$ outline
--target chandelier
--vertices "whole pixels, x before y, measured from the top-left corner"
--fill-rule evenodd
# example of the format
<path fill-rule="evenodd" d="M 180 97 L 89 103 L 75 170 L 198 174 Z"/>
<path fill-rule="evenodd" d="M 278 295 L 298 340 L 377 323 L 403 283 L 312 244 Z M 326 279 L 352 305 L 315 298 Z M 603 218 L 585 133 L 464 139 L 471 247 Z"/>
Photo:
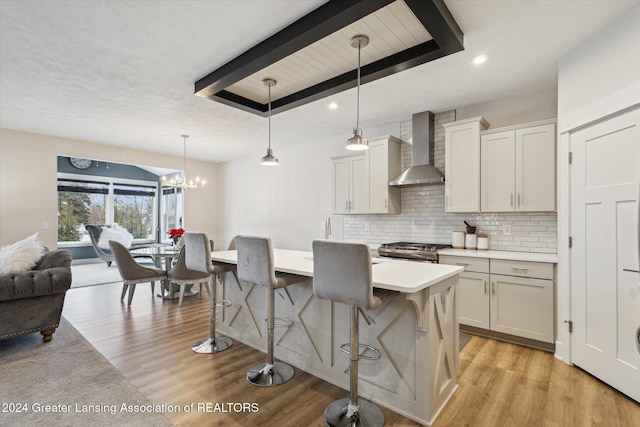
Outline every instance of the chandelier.
<path fill-rule="evenodd" d="M 195 180 L 187 180 L 186 176 L 187 170 L 186 140 L 189 138 L 189 135 L 184 134 L 180 136 L 184 139 L 184 168 L 182 173 L 178 173 L 172 178 L 168 180 L 166 176 L 162 176 L 162 188 L 177 188 L 185 190 L 190 189 L 204 189 L 206 184 L 205 179 L 201 180 L 199 176 L 196 177 Z"/>

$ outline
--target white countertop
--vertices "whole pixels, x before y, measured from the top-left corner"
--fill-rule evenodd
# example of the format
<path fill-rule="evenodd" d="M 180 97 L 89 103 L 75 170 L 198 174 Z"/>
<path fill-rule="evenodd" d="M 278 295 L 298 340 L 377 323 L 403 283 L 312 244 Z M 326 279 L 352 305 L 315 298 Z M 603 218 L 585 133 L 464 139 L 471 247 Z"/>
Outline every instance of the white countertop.
<path fill-rule="evenodd" d="M 411 261 L 374 258 L 372 270 L 374 287 L 406 293 L 415 293 L 443 280 L 456 275 L 464 271 L 463 267 Z M 276 271 L 313 277 L 313 252 L 278 249 L 274 249 L 274 262 Z M 213 261 L 235 264 L 237 263 L 237 251 L 231 250 L 229 251 L 215 251 L 211 253 Z"/>
<path fill-rule="evenodd" d="M 473 257 L 495 259 L 499 259 L 519 261 L 526 261 L 539 262 L 554 263 L 558 262 L 557 254 L 541 253 L 522 252 L 508 251 L 488 250 L 453 249 L 441 249 L 437 251 L 439 255 L 458 256 Z"/>

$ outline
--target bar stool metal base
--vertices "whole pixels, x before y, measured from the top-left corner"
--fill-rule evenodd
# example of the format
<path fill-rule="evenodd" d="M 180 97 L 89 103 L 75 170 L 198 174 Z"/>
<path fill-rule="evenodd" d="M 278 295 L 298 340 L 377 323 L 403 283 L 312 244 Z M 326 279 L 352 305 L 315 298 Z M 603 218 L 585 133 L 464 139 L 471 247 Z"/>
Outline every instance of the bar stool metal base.
<path fill-rule="evenodd" d="M 205 340 L 197 342 L 192 346 L 192 350 L 197 353 L 202 354 L 211 354 L 220 352 L 225 350 L 232 346 L 233 342 L 230 338 L 222 337 L 217 338 L 209 338 Z"/>
<path fill-rule="evenodd" d="M 265 363 L 252 367 L 247 373 L 246 376 L 247 380 L 254 385 L 267 387 L 276 386 L 285 383 L 293 377 L 294 371 L 290 365 L 280 362 L 274 362 L 273 364 Z"/>
<path fill-rule="evenodd" d="M 349 398 L 345 398 L 334 401 L 326 408 L 324 414 L 324 420 L 327 426 L 332 427 L 380 427 L 384 426 L 384 416 L 381 410 L 374 404 L 366 400 L 358 399 L 358 405 L 353 405 Z"/>

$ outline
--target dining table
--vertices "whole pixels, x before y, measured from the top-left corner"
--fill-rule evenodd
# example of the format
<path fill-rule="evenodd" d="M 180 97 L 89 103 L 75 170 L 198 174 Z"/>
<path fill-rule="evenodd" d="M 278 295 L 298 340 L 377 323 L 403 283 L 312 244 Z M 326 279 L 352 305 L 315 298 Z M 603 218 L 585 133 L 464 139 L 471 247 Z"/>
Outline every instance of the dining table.
<path fill-rule="evenodd" d="M 130 250 L 131 254 L 148 256 L 153 259 L 154 265 L 159 269 L 164 269 L 168 276 L 173 264 L 173 260 L 178 258 L 180 253 L 181 248 L 177 246 L 159 245 L 157 246 L 132 249 Z M 177 287 L 171 286 L 168 279 L 163 282 L 164 293 L 157 296 L 167 300 L 175 300 L 179 299 L 179 295 L 176 294 Z M 188 297 L 198 295 L 199 293 L 192 290 L 193 285 L 187 285 L 185 292 L 184 297 Z"/>

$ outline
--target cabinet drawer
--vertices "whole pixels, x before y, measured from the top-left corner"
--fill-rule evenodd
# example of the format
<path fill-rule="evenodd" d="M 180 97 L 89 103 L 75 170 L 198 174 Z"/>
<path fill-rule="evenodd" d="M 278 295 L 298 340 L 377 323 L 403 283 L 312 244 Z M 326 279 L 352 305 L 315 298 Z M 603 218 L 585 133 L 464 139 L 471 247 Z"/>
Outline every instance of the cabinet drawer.
<path fill-rule="evenodd" d="M 489 259 L 485 258 L 465 257 L 442 255 L 439 258 L 439 264 L 457 265 L 465 267 L 465 271 L 473 272 L 488 273 L 489 271 Z"/>
<path fill-rule="evenodd" d="M 553 264 L 549 263 L 545 263 L 524 261 L 516 261 L 508 260 L 492 259 L 490 263 L 490 274 L 496 274 L 505 275 L 546 279 L 553 280 Z"/>

